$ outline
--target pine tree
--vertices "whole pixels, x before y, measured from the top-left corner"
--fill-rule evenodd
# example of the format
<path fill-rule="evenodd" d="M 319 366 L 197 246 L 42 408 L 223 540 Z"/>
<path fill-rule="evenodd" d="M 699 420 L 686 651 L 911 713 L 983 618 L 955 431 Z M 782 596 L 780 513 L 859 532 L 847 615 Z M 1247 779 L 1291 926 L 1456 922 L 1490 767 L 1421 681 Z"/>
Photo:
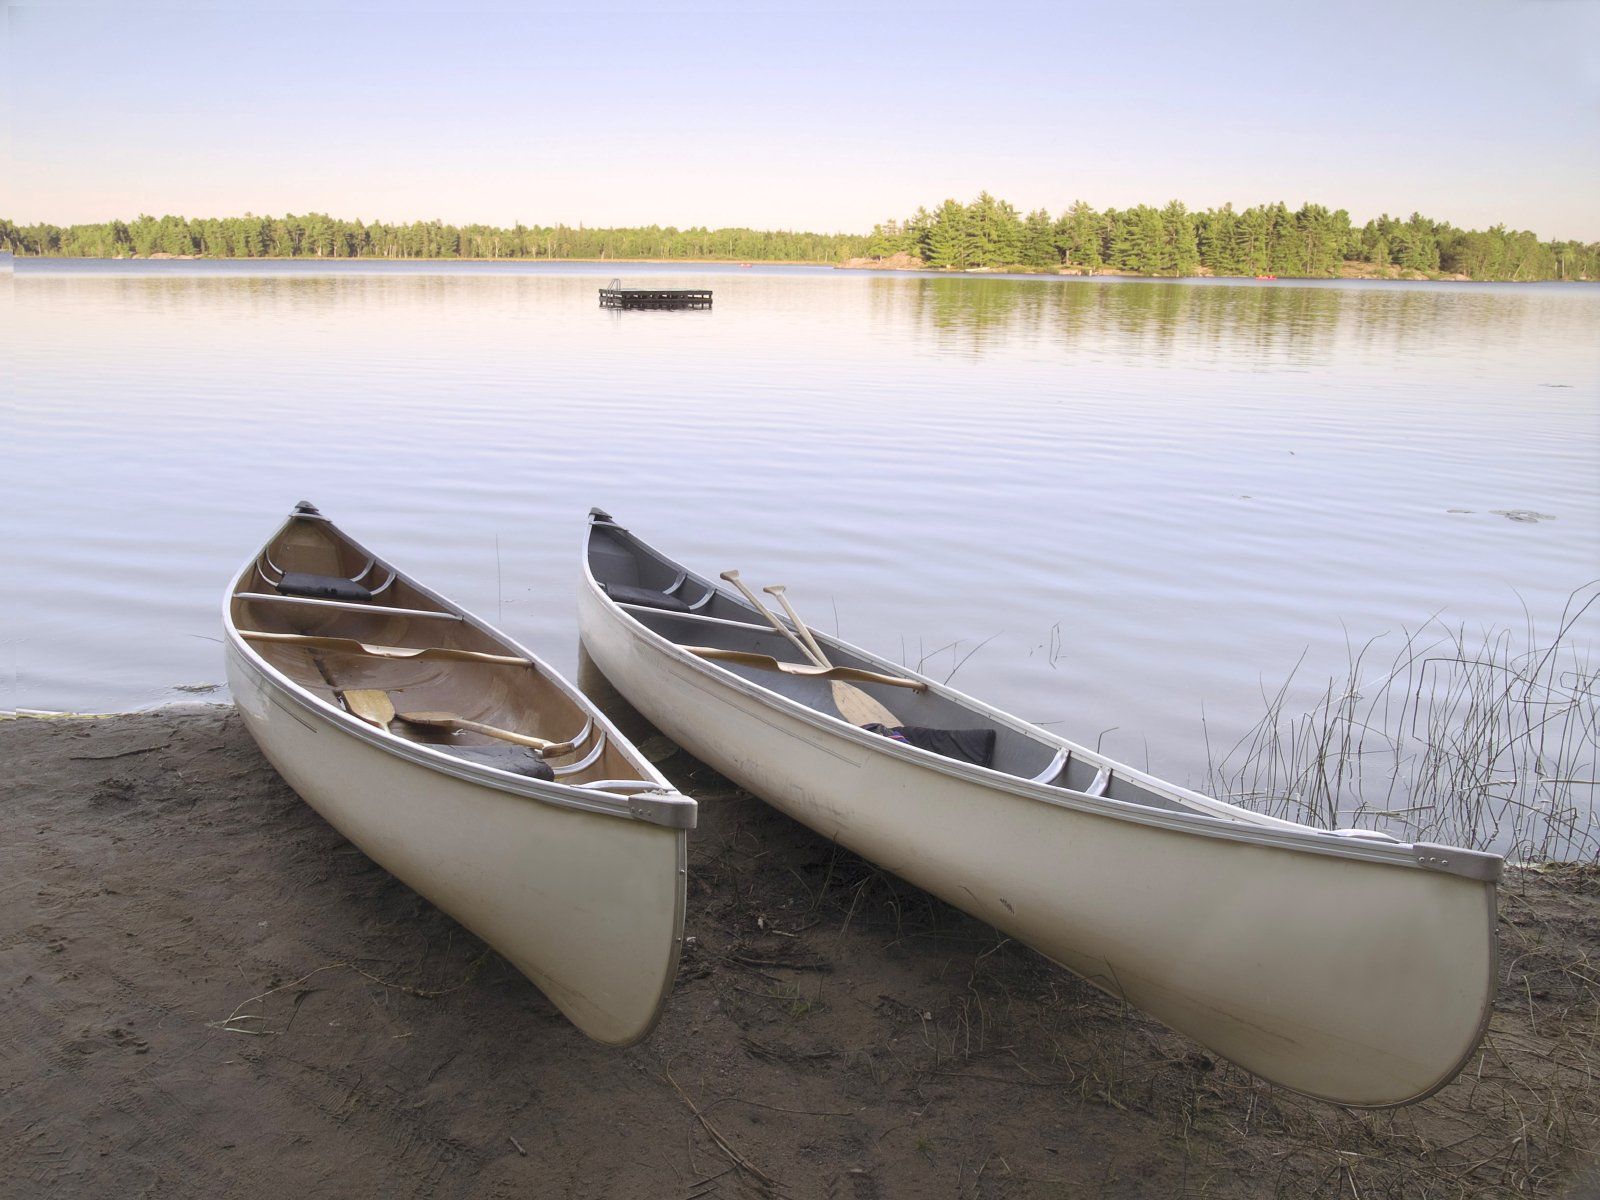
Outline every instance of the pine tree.
<path fill-rule="evenodd" d="M 1055 224 L 1047 211 L 1041 208 L 1030 212 L 1024 220 L 1021 241 L 1020 261 L 1023 265 L 1040 268 L 1060 266 L 1061 254 L 1056 245 Z"/>
<path fill-rule="evenodd" d="M 1222 207 L 1202 214 L 1198 221 L 1198 250 L 1201 262 L 1216 275 L 1233 276 L 1245 273 L 1240 244 L 1239 220 L 1230 203 L 1225 203 Z"/>
<path fill-rule="evenodd" d="M 1104 221 L 1087 202 L 1078 199 L 1058 223 L 1058 245 L 1065 260 L 1084 270 L 1093 271 L 1104 265 L 1103 229 Z"/>
<path fill-rule="evenodd" d="M 1161 248 L 1159 273 L 1179 277 L 1195 275 L 1200 263 L 1194 221 L 1181 201 L 1173 200 L 1161 211 Z"/>
<path fill-rule="evenodd" d="M 928 232 L 926 262 L 934 268 L 963 269 L 969 265 L 970 241 L 967 209 L 953 199 L 947 199 L 934 216 Z"/>

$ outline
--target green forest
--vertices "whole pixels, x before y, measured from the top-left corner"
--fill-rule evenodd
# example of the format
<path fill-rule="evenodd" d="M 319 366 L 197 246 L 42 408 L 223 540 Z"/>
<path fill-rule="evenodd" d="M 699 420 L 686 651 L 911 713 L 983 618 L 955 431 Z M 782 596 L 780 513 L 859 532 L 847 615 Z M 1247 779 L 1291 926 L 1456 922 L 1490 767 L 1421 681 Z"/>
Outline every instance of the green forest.
<path fill-rule="evenodd" d="M 1169 277 L 1198 275 L 1309 277 L 1398 274 L 1511 281 L 1600 279 L 1600 243 L 1541 241 L 1535 234 L 1498 225 L 1486 230 L 1461 229 L 1414 213 L 1404 220 L 1384 215 L 1357 226 L 1346 211 L 1309 203 L 1293 210 L 1283 203 L 1190 211 L 1182 202 L 1097 211 L 1081 200 L 1055 217 L 1042 208 L 1026 214 L 985 192 L 968 204 L 948 199 L 935 209 L 879 224 L 869 236 L 728 228 L 518 226 L 450 225 L 436 221 L 395 224 L 343 220 L 322 214 L 212 218 L 155 217 L 62 227 L 44 224 L 22 226 L 0 218 L 0 247 L 21 255 L 78 257 L 187 256 L 226 258 L 287 258 L 692 260 L 838 263 L 853 258 L 911 257 L 936 270 L 1004 269 L 1107 271 Z"/>
<path fill-rule="evenodd" d="M 0 246 L 20 255 L 76 257 L 183 256 L 230 258 L 558 259 L 643 259 L 811 262 L 832 263 L 863 253 L 866 237 L 732 228 L 721 229 L 660 227 L 606 228 L 518 225 L 508 228 L 480 225 L 453 226 L 436 221 L 395 224 L 343 220 L 319 213 L 301 215 L 201 218 L 139 216 L 136 220 L 67 226 L 39 225 L 19 226 L 0 217 Z"/>
<path fill-rule="evenodd" d="M 1508 281 L 1600 279 L 1600 243 L 1541 242 L 1535 234 L 1496 226 L 1484 231 L 1459 229 L 1414 213 L 1404 220 L 1384 215 L 1356 227 L 1347 212 L 1309 203 L 1294 211 L 1282 203 L 1235 210 L 1231 204 L 1195 213 L 1176 200 L 1160 208 L 1145 206 L 1098 211 L 1080 200 L 1056 218 L 1041 208 L 1022 216 L 1011 204 L 985 193 L 967 205 L 949 199 L 933 212 L 923 208 L 909 219 L 878 224 L 867 242 L 870 257 L 903 253 L 919 258 L 930 267 L 964 269 L 1012 266 L 1092 272 L 1108 268 L 1142 275 L 1175 277 L 1197 275 L 1312 277 L 1400 272 Z"/>

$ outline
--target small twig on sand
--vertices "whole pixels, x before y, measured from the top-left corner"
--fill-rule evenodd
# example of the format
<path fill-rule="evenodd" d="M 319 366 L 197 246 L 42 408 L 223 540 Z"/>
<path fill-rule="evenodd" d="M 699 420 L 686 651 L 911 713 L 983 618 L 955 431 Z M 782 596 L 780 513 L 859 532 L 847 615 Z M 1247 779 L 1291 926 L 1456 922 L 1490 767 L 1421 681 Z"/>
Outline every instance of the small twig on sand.
<path fill-rule="evenodd" d="M 688 1185 L 686 1200 L 700 1200 L 713 1194 L 718 1190 L 714 1182 L 735 1169 L 735 1165 L 730 1165 L 721 1171 L 696 1181 Z"/>
<path fill-rule="evenodd" d="M 235 1021 L 258 1021 L 264 1026 L 267 1019 L 265 1014 L 244 1014 L 242 1009 L 277 993 L 298 987 L 317 975 L 330 970 L 348 969 L 381 986 L 423 999 L 434 999 L 458 990 L 471 980 L 484 956 L 480 956 L 470 966 L 467 974 L 460 983 L 448 988 L 433 990 L 423 989 L 382 979 L 348 962 L 333 963 L 320 967 L 293 981 L 273 988 L 240 1002 L 229 1016 L 220 1022 L 208 1022 L 208 1027 L 251 1036 L 271 1036 L 287 1031 L 287 1026 L 282 1030 L 238 1028 Z"/>
<path fill-rule="evenodd" d="M 519 1141 L 513 1136 L 508 1134 L 508 1139 L 522 1157 L 527 1157 L 527 1151 Z"/>
<path fill-rule="evenodd" d="M 663 1077 L 681 1097 L 694 1116 L 720 1150 L 724 1152 L 735 1165 L 750 1175 L 766 1190 L 775 1190 L 779 1185 L 736 1150 L 716 1128 L 712 1125 L 668 1071 L 663 1070 Z"/>
<path fill-rule="evenodd" d="M 163 750 L 170 745 L 170 735 L 167 740 L 157 745 L 149 746 L 143 746 L 125 750 L 101 754 L 70 755 L 66 757 L 73 761 L 105 761 Z"/>

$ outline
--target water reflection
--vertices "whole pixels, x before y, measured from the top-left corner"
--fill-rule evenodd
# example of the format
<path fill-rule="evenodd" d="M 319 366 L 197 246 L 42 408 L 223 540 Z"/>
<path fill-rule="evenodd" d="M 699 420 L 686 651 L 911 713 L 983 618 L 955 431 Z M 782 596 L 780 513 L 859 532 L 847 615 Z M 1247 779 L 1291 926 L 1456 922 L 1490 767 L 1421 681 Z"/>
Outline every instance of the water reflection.
<path fill-rule="evenodd" d="M 102 710 L 187 698 L 173 687 L 217 681 L 216 602 L 226 577 L 297 499 L 311 498 L 360 538 L 571 669 L 574 560 L 583 512 L 598 503 L 695 566 L 789 583 L 801 608 L 856 642 L 909 660 L 950 644 L 941 673 L 991 634 L 957 678 L 969 691 L 1078 737 L 1181 780 L 1204 781 L 1203 710 L 1215 742 L 1240 737 L 1261 715 L 1261 680 L 1280 680 L 1304 653 L 1308 681 L 1345 662 L 1345 646 L 1445 611 L 1457 622 L 1520 628 L 1523 604 L 1548 617 L 1600 563 L 1598 289 L 1590 287 L 1277 285 L 868 275 L 818 270 L 634 271 L 664 286 L 712 286 L 717 307 L 696 313 L 603 313 L 594 293 L 617 269 L 242 267 L 219 264 L 119 264 L 106 271 L 18 269 L 12 321 L 14 502 L 0 515 L 18 613 L 16 701 L 28 707 Z M 1524 525 L 1495 514 L 1517 509 L 1556 517 Z"/>
<path fill-rule="evenodd" d="M 1565 325 L 1573 309 L 1593 302 L 1587 291 L 1553 289 L 1432 286 L 1430 290 L 1387 285 L 1281 286 L 1228 282 L 916 277 L 910 281 L 878 277 L 871 281 L 874 319 L 901 322 L 940 343 L 976 352 L 1023 338 L 1050 335 L 1059 344 L 1098 353 L 1209 360 L 1254 358 L 1301 365 L 1326 362 L 1337 353 L 1400 354 L 1445 329 L 1454 342 L 1492 333 L 1499 339 L 1521 336 L 1522 328 L 1552 318 Z"/>

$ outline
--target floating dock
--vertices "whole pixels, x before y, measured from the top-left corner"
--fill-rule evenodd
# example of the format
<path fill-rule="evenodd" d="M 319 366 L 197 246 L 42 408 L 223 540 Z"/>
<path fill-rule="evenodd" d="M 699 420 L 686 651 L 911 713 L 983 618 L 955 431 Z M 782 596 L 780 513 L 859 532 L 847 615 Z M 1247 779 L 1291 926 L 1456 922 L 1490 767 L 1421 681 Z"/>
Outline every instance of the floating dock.
<path fill-rule="evenodd" d="M 712 292 L 708 289 L 656 289 L 622 288 L 620 279 L 613 279 L 608 286 L 599 289 L 599 303 L 602 308 L 631 309 L 706 309 L 712 307 Z"/>

